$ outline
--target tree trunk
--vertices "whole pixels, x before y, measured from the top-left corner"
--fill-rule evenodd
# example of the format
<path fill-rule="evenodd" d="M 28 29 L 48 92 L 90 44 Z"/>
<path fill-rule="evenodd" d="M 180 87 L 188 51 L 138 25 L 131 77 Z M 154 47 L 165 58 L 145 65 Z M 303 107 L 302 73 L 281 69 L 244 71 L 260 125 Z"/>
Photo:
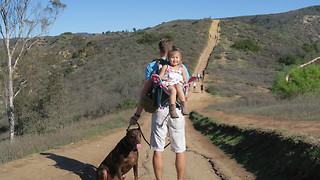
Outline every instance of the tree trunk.
<path fill-rule="evenodd" d="M 10 141 L 13 142 L 14 140 L 14 131 L 15 133 L 14 124 L 15 124 L 14 119 L 14 113 L 13 108 L 9 108 L 7 112 L 10 129 L 10 133 L 9 131 L 10 135 Z"/>
<path fill-rule="evenodd" d="M 9 124 L 10 129 L 9 134 L 10 132 L 10 141 L 13 142 L 14 140 L 15 129 L 14 124 L 15 124 L 14 119 L 14 106 L 13 102 L 14 98 L 13 85 L 13 73 L 12 60 L 12 56 L 10 55 L 10 51 L 8 51 L 8 92 L 8 101 L 7 112 Z"/>

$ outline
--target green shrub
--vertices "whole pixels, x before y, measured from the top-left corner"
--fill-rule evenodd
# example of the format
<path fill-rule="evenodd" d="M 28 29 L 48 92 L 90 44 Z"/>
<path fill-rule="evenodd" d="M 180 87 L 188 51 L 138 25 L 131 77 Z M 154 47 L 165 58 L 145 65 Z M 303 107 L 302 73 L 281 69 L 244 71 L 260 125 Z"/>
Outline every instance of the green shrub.
<path fill-rule="evenodd" d="M 260 46 L 258 46 L 258 44 L 252 40 L 250 39 L 244 39 L 242 40 L 236 41 L 232 46 L 231 44 L 231 48 L 234 48 L 239 50 L 248 51 L 256 52 L 261 50 Z"/>
<path fill-rule="evenodd" d="M 314 50 L 314 45 L 309 43 L 305 43 L 305 45 L 304 43 L 302 47 L 303 49 L 304 50 L 307 52 L 310 52 Z"/>
<path fill-rule="evenodd" d="M 173 33 L 169 32 L 165 32 L 158 35 L 154 33 L 146 33 L 144 32 L 142 36 L 137 42 L 141 44 L 151 44 L 155 43 L 164 38 L 170 39 L 174 39 L 175 35 Z"/>
<path fill-rule="evenodd" d="M 176 36 L 172 33 L 170 32 L 166 32 L 161 34 L 160 33 L 159 40 L 165 38 L 170 39 L 174 39 L 175 37 Z"/>
<path fill-rule="evenodd" d="M 292 55 L 286 55 L 282 57 L 280 57 L 278 62 L 286 65 L 291 65 L 300 64 L 302 60 L 303 59 L 298 56 Z"/>
<path fill-rule="evenodd" d="M 157 36 L 156 34 L 146 33 L 145 33 L 141 36 L 143 37 L 139 39 L 138 42 L 138 43 L 143 44 L 151 44 L 155 43 L 159 41 L 159 36 Z"/>
<path fill-rule="evenodd" d="M 213 94 L 213 95 L 217 95 L 219 92 L 220 91 L 216 88 L 212 86 L 209 86 L 206 90 L 207 92 Z"/>
<path fill-rule="evenodd" d="M 280 97 L 283 98 L 290 98 L 295 97 L 299 95 L 306 94 L 312 94 L 319 93 L 320 91 L 320 67 L 315 65 L 310 65 L 308 66 L 303 68 L 293 69 L 286 72 L 288 73 L 283 74 L 279 74 L 274 82 L 272 87 L 271 90 Z M 289 81 L 287 82 L 284 77 L 288 74 L 289 76 Z"/>
<path fill-rule="evenodd" d="M 125 110 L 136 107 L 137 106 L 137 102 L 136 99 L 130 98 L 124 98 L 126 99 L 122 99 L 119 103 L 118 106 L 118 110 Z"/>

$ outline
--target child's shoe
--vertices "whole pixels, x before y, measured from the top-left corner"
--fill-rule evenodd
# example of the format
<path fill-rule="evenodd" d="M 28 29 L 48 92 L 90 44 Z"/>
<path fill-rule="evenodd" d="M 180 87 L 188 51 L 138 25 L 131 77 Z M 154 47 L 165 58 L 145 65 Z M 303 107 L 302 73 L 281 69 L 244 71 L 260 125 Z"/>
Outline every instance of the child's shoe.
<path fill-rule="evenodd" d="M 183 115 L 189 115 L 189 111 L 187 109 L 187 102 L 185 101 L 181 101 L 180 103 L 181 107 L 182 111 L 181 109 Z"/>
<path fill-rule="evenodd" d="M 179 118 L 179 117 L 176 111 L 176 105 L 174 104 L 170 104 L 169 107 L 169 113 L 172 119 L 173 118 Z"/>

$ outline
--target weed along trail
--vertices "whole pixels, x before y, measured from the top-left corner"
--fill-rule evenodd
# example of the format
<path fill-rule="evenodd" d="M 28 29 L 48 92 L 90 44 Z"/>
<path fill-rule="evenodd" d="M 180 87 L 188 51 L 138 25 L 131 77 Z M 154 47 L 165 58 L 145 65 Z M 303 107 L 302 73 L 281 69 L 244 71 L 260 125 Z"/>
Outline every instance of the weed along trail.
<path fill-rule="evenodd" d="M 126 128 L 119 128 L 107 133 L 107 134 L 99 136 L 73 144 L 56 148 L 48 151 L 32 155 L 28 157 L 7 163 L 0 166 L 0 179 L 7 180 L 19 179 L 28 180 L 46 179 L 61 180 L 76 180 L 81 179 L 88 180 L 95 179 L 95 170 L 106 156 L 116 145 L 126 133 Z M 226 179 L 231 180 L 244 179 L 248 180 L 255 179 L 254 175 L 246 171 L 242 166 L 225 154 L 219 149 L 206 137 L 194 129 L 190 120 L 186 118 L 186 134 L 187 142 L 186 161 L 185 180 L 195 180 L 199 179 L 204 180 Z M 219 35 L 219 21 L 214 20 L 210 29 L 208 44 L 204 50 L 195 69 L 195 73 L 202 73 L 208 62 L 209 57 L 217 42 Z M 153 153 L 145 142 L 142 142 L 142 147 L 139 151 L 140 155 L 139 160 L 139 177 L 143 180 L 150 180 L 155 179 L 153 174 L 152 157 Z M 194 110 L 202 112 L 210 103 L 219 101 L 219 98 L 214 97 L 206 93 L 201 93 L 197 87 L 195 92 L 190 91 L 189 96 L 189 104 L 190 110 Z M 164 164 L 163 169 L 163 179 L 168 180 L 172 180 L 176 179 L 175 161 L 175 154 L 171 152 L 170 146 L 164 150 L 163 159 Z M 143 132 L 148 140 L 149 139 L 151 123 L 151 114 L 144 113 L 139 121 Z M 132 169 L 126 176 L 126 180 L 131 180 L 134 178 Z"/>

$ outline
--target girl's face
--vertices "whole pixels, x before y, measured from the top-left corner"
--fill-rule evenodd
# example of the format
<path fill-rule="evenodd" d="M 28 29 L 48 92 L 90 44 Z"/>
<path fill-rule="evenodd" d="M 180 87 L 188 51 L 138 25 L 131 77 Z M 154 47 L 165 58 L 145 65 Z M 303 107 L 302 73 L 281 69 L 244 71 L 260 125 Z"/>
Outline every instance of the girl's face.
<path fill-rule="evenodd" d="M 175 52 L 171 53 L 169 58 L 170 64 L 171 66 L 175 66 L 180 65 L 181 59 L 181 54 L 178 52 Z"/>

